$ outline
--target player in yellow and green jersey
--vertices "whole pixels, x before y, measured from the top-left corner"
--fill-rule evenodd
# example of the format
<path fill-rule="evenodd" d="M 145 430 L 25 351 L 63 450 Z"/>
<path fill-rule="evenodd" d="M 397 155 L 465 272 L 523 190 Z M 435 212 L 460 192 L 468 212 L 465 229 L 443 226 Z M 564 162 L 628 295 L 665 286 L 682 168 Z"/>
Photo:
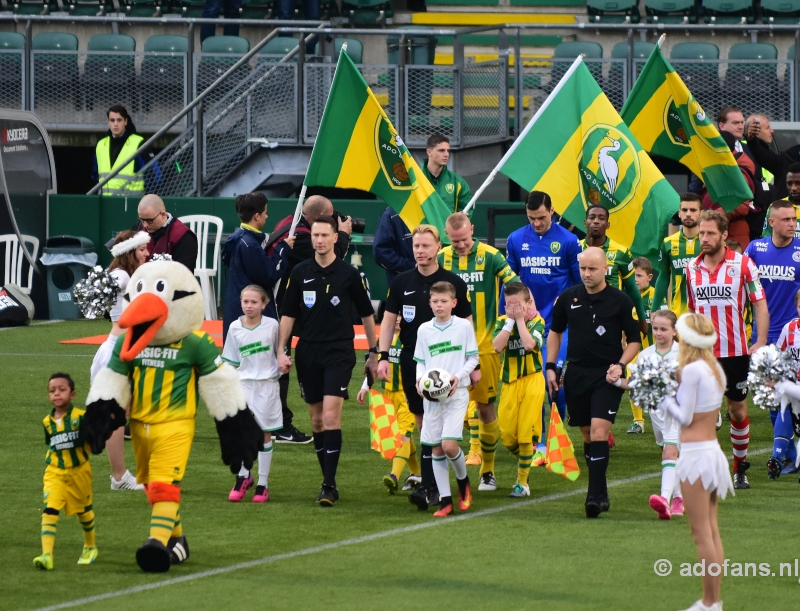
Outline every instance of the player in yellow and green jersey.
<path fill-rule="evenodd" d="M 383 478 L 383 482 L 389 493 L 393 495 L 397 493 L 399 486 L 399 478 L 407 464 L 409 471 L 409 475 L 406 479 L 402 490 L 415 490 L 421 482 L 421 471 L 416 448 L 412 436 L 416 426 L 415 416 L 410 412 L 402 384 L 400 358 L 403 347 L 399 337 L 400 317 L 396 321 L 396 329 L 394 338 L 388 352 L 388 360 L 390 364 L 388 380 L 380 382 L 383 394 L 394 407 L 400 435 L 401 445 L 392 461 L 392 471 Z M 363 385 L 357 396 L 357 401 L 363 405 L 369 388 L 369 378 L 365 378 Z"/>
<path fill-rule="evenodd" d="M 585 224 L 587 237 L 579 242 L 583 250 L 592 246 L 601 248 L 606 254 L 607 264 L 606 281 L 610 286 L 624 291 L 634 303 L 643 333 L 645 332 L 645 316 L 640 294 L 635 282 L 632 262 L 633 258 L 629 250 L 607 237 L 606 233 L 610 225 L 608 210 L 600 205 L 590 205 L 587 210 Z"/>
<path fill-rule="evenodd" d="M 653 344 L 652 329 L 650 320 L 654 293 L 655 289 L 650 284 L 653 277 L 653 266 L 649 259 L 645 257 L 638 257 L 632 261 L 634 269 L 634 275 L 638 290 L 639 289 L 647 324 L 647 333 L 641 333 L 641 349 L 646 348 Z M 627 431 L 628 434 L 640 434 L 644 432 L 644 428 L 645 422 L 642 408 L 631 402 L 631 406 L 633 414 L 633 423 Z"/>
<path fill-rule="evenodd" d="M 509 497 L 522 498 L 530 495 L 528 480 L 534 448 L 542 434 L 541 406 L 545 397 L 545 383 L 542 371 L 542 350 L 545 325 L 544 320 L 540 315 L 530 316 L 530 310 L 534 302 L 527 286 L 519 281 L 505 285 L 505 315 L 498 318 L 494 332 L 493 348 L 501 355 L 501 379 L 503 383 L 498 400 L 498 417 L 503 445 L 518 458 L 517 478 Z"/>
<path fill-rule="evenodd" d="M 500 432 L 494 405 L 496 399 L 500 365 L 500 360 L 492 345 L 494 322 L 497 318 L 500 282 L 507 283 L 520 280 L 509 266 L 504 256 L 497 249 L 474 240 L 473 235 L 474 228 L 467 215 L 460 211 L 448 216 L 445 227 L 445 231 L 452 244 L 439 251 L 438 260 L 443 268 L 460 276 L 467 285 L 471 302 L 473 323 L 479 349 L 480 379 L 470 392 L 470 399 L 475 402 L 478 413 L 478 434 L 481 453 L 480 462 L 475 460 L 472 436 L 474 423 L 474 407 L 468 407 L 469 424 L 471 435 L 471 450 L 466 464 L 481 464 L 481 480 L 478 489 L 482 491 L 496 490 L 496 482 L 494 474 L 494 455 Z"/>
<path fill-rule="evenodd" d="M 63 509 L 66 516 L 77 515 L 84 532 L 84 548 L 77 564 L 92 564 L 98 555 L 95 540 L 94 513 L 92 507 L 92 473 L 89 461 L 90 450 L 85 440 L 82 428 L 85 410 L 75 407 L 72 402 L 76 395 L 74 381 L 67 373 L 55 373 L 50 378 L 48 386 L 49 400 L 53 407 L 51 413 L 43 419 L 45 442 L 49 447 L 45 460 L 47 466 L 44 475 L 41 541 L 42 545 L 42 554 L 33 560 L 34 567 L 51 571 L 54 567 L 54 545 L 59 513 Z"/>
<path fill-rule="evenodd" d="M 702 209 L 700 196 L 693 193 L 681 194 L 679 213 L 682 228 L 664 239 L 659 252 L 658 270 L 652 307 L 657 309 L 668 308 L 678 316 L 688 311 L 688 301 L 685 271 L 688 265 L 702 253 L 698 235 L 699 231 L 698 218 Z M 667 295 L 671 285 L 671 292 L 667 302 Z"/>

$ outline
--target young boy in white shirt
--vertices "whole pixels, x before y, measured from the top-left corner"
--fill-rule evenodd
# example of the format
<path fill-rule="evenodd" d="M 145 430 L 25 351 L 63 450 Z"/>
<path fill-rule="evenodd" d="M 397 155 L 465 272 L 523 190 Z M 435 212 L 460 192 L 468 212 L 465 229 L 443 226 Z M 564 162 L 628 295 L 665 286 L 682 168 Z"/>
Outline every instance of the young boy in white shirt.
<path fill-rule="evenodd" d="M 472 324 L 466 320 L 451 315 L 457 302 L 455 288 L 450 282 L 435 282 L 430 289 L 430 306 L 436 318 L 421 325 L 418 331 L 414 359 L 417 363 L 417 390 L 422 395 L 420 383 L 426 371 L 432 368 L 442 369 L 451 375 L 452 388 L 447 398 L 439 401 L 423 400 L 424 414 L 420 439 L 421 443 L 432 447 L 434 476 L 438 487 L 441 501 L 440 509 L 434 513 L 434 517 L 445 517 L 453 513 L 448 464 L 453 467 L 458 482 L 459 510 L 466 511 L 472 504 L 472 495 L 464 456 L 459 446 L 462 436 L 462 429 L 469 401 L 468 387 L 470 383 L 470 374 L 478 364 L 478 344 Z M 427 509 L 427 502 L 425 507 L 418 505 L 421 510 Z M 412 494 L 411 503 L 416 500 Z"/>
<path fill-rule="evenodd" d="M 245 314 L 230 324 L 221 358 L 236 368 L 250 408 L 264 434 L 264 444 L 258 458 L 258 482 L 253 500 L 256 504 L 269 501 L 268 478 L 271 466 L 273 446 L 272 433 L 283 428 L 279 386 L 280 373 L 278 369 L 276 348 L 278 343 L 279 325 L 277 321 L 261 314 L 269 299 L 264 289 L 257 285 L 249 285 L 242 290 L 240 296 L 242 310 Z M 229 496 L 229 501 L 238 502 L 244 499 L 246 492 L 255 485 L 250 471 L 242 466 Z"/>

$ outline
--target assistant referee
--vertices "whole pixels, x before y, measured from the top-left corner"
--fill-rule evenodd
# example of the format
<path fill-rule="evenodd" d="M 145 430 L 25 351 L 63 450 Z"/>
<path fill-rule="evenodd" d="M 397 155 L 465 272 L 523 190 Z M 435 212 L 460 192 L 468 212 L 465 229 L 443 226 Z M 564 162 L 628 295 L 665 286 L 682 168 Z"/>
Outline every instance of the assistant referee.
<path fill-rule="evenodd" d="M 606 381 L 606 373 L 615 372 L 621 374 L 639 351 L 640 339 L 638 320 L 633 302 L 625 293 L 606 283 L 606 257 L 602 248 L 590 247 L 580 254 L 579 265 L 582 284 L 568 288 L 560 294 L 553 307 L 552 320 L 547 342 L 547 381 L 551 396 L 555 396 L 559 387 L 556 371 L 556 361 L 564 332 L 569 328 L 570 341 L 567 350 L 567 361 L 564 386 L 569 426 L 580 427 L 584 442 L 584 452 L 589 473 L 588 491 L 585 503 L 586 516 L 592 518 L 609 509 L 606 475 L 609 458 L 608 438 L 623 394 L 622 390 Z M 628 342 L 623 350 L 623 340 Z"/>
<path fill-rule="evenodd" d="M 388 351 L 392 343 L 397 316 L 401 316 L 400 327 L 400 338 L 403 348 L 401 354 L 401 377 L 409 409 L 415 416 L 420 431 L 422 426 L 423 402 L 416 389 L 416 363 L 413 358 L 419 326 L 435 317 L 430 305 L 430 288 L 434 283 L 442 281 L 449 282 L 456 288 L 456 305 L 452 314 L 473 321 L 466 283 L 457 275 L 442 268 L 438 263 L 437 254 L 441 248 L 440 235 L 436 227 L 424 224 L 415 228 L 412 233 L 412 243 L 416 267 L 396 276 L 390 286 L 380 332 L 380 346 L 381 356 L 378 366 L 378 378 L 387 381 L 389 374 Z M 420 487 L 410 495 L 410 499 L 421 509 L 427 509 L 429 493 L 434 485 L 431 446 L 422 445 L 421 452 L 422 483 Z"/>
<path fill-rule="evenodd" d="M 342 444 L 341 411 L 356 359 L 353 342 L 355 336 L 351 318 L 353 305 L 362 319 L 370 352 L 367 366 L 375 375 L 377 353 L 372 305 L 362 278 L 357 270 L 337 257 L 334 248 L 337 238 L 337 222 L 330 216 L 322 215 L 311 224 L 311 237 L 315 252 L 314 258 L 299 263 L 292 271 L 281 306 L 280 334 L 277 349 L 279 367 L 282 373 L 289 372 L 293 360 L 284 352 L 295 323 L 299 319 L 296 335 L 299 339 L 295 354 L 302 396 L 309 407 L 316 453 L 323 473 L 322 489 L 316 500 L 321 506 L 330 507 L 339 499 L 336 476 Z"/>

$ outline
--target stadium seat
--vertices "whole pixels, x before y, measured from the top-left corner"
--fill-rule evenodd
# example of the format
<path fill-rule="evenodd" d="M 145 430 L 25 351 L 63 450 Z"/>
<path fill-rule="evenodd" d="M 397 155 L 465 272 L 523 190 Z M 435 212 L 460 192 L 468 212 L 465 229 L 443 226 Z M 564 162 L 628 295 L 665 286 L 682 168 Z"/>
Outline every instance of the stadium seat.
<path fill-rule="evenodd" d="M 148 38 L 145 43 L 144 49 L 145 53 L 174 53 L 174 56 L 160 56 L 145 55 L 142 60 L 139 80 L 142 105 L 144 112 L 149 112 L 153 101 L 159 104 L 167 103 L 172 105 L 184 103 L 183 95 L 184 85 L 186 81 L 186 70 L 190 64 L 188 62 L 188 38 L 184 36 L 172 35 L 156 35 Z"/>
<path fill-rule="evenodd" d="M 204 90 L 239 60 L 241 56 L 250 51 L 250 45 L 247 39 L 236 36 L 212 36 L 203 41 L 202 48 L 202 55 L 197 65 L 196 78 L 196 95 Z M 218 99 L 245 77 L 249 71 L 249 67 L 245 64 L 239 68 L 236 74 L 230 76 L 219 88 L 215 97 Z"/>
<path fill-rule="evenodd" d="M 135 51 L 136 43 L 133 37 L 121 34 L 100 34 L 91 37 L 86 48 L 89 52 L 84 65 L 83 84 L 87 110 L 93 110 L 95 100 L 100 99 L 122 104 L 134 110 L 138 107 L 135 98 Z"/>
<path fill-rule="evenodd" d="M 334 42 L 335 50 L 334 61 L 338 61 L 338 58 L 344 43 L 347 43 L 347 54 L 352 61 L 356 64 L 361 64 L 363 55 L 363 45 L 359 40 L 350 38 L 337 37 Z M 316 52 L 319 53 L 319 42 L 316 47 Z"/>
<path fill-rule="evenodd" d="M 274 4 L 273 0 L 242 0 L 242 2 L 240 10 L 241 18 L 246 19 L 269 19 L 274 18 Z"/>
<path fill-rule="evenodd" d="M 49 13 L 49 6 L 47 0 L 18 0 L 10 5 L 14 13 L 20 15 L 43 15 Z"/>
<path fill-rule="evenodd" d="M 0 103 L 1 107 L 16 109 L 22 108 L 21 92 L 23 54 L 18 51 L 25 49 L 25 36 L 15 32 L 0 32 Z"/>
<path fill-rule="evenodd" d="M 349 17 L 351 25 L 371 25 L 385 23 L 386 19 L 394 15 L 391 1 L 383 0 L 343 0 L 341 9 L 342 13 L 345 17 Z"/>
<path fill-rule="evenodd" d="M 31 41 L 34 88 L 34 110 L 40 98 L 61 99 L 68 97 L 72 98 L 76 112 L 82 108 L 80 92 L 78 65 L 78 39 L 74 34 L 68 33 L 47 32 L 36 34 Z M 76 52 L 69 54 L 57 54 L 41 53 L 44 51 L 71 51 Z"/>
<path fill-rule="evenodd" d="M 169 4 L 168 0 L 122 0 L 121 5 L 126 15 L 138 17 L 157 17 L 161 16 L 165 8 Z"/>
<path fill-rule="evenodd" d="M 221 218 L 209 215 L 189 215 L 178 218 L 185 224 L 197 235 L 199 248 L 195 265 L 194 274 L 198 279 L 202 290 L 205 307 L 205 312 L 204 316 L 206 320 L 217 320 L 217 302 L 214 285 L 214 278 L 219 278 L 218 273 L 220 258 L 220 249 L 223 230 L 223 222 Z M 213 239 L 214 248 L 213 252 L 209 253 L 209 236 Z"/>
<path fill-rule="evenodd" d="M 603 50 L 601 45 L 595 42 L 579 41 L 569 41 L 558 44 L 554 50 L 551 71 L 551 79 L 547 90 L 551 92 L 575 60 L 580 54 L 584 54 L 584 60 L 588 68 L 598 83 L 602 83 L 602 62 L 592 62 L 591 60 L 603 59 Z"/>
<path fill-rule="evenodd" d="M 185 17 L 191 17 L 198 18 L 202 17 L 202 14 L 205 7 L 205 0 L 173 0 L 171 5 L 174 11 L 179 13 Z"/>
<path fill-rule="evenodd" d="M 763 23 L 788 24 L 797 24 L 800 20 L 800 0 L 761 0 L 762 16 Z"/>
<path fill-rule="evenodd" d="M 703 98 L 718 94 L 719 88 L 719 48 L 711 43 L 691 43 L 687 42 L 675 44 L 672 48 L 670 54 L 671 63 L 691 92 L 703 102 Z M 682 63 L 683 59 L 688 63 Z M 702 63 L 706 61 L 711 63 Z"/>
<path fill-rule="evenodd" d="M 697 11 L 695 5 L 695 0 L 645 0 L 646 19 L 648 23 L 663 23 L 668 24 L 697 23 L 698 19 Z"/>
<path fill-rule="evenodd" d="M 258 53 L 258 59 L 259 63 L 263 62 L 278 61 L 291 51 L 299 46 L 299 39 L 289 36 L 277 36 L 268 42 Z M 297 62 L 296 54 L 291 61 Z"/>
<path fill-rule="evenodd" d="M 640 19 L 640 15 L 638 7 L 638 0 L 587 0 L 587 7 L 588 19 L 590 23 L 639 23 Z"/>
<path fill-rule="evenodd" d="M 728 53 L 728 60 L 749 60 L 749 63 L 728 63 L 724 83 L 724 93 L 731 99 L 737 99 L 737 103 L 747 115 L 753 112 L 761 112 L 774 117 L 782 117 L 785 111 L 784 106 L 788 101 L 787 97 L 781 94 L 778 81 L 777 50 L 772 44 L 760 43 L 740 43 L 731 46 Z"/>
<path fill-rule="evenodd" d="M 703 0 L 702 5 L 705 23 L 709 24 L 716 23 L 722 24 L 755 23 L 755 12 L 753 0 Z"/>
<path fill-rule="evenodd" d="M 104 0 L 64 0 L 63 3 L 66 7 L 70 15 L 83 16 L 96 16 L 105 14 L 106 10 L 106 6 Z"/>
<path fill-rule="evenodd" d="M 623 76 L 626 72 L 625 65 L 619 62 L 615 62 L 610 65 L 608 76 L 605 82 L 604 90 L 611 100 L 616 105 L 618 101 L 621 109 L 621 104 L 624 97 L 624 81 Z M 655 43 L 640 41 L 635 41 L 633 48 L 633 57 L 635 61 L 639 60 L 635 65 L 640 71 L 652 52 L 656 45 Z M 621 42 L 614 45 L 611 55 L 611 59 L 616 60 L 627 60 L 628 56 L 628 42 Z M 633 83 L 628 83 L 628 92 L 632 87 Z"/>
<path fill-rule="evenodd" d="M 405 59 L 407 64 L 420 65 L 433 65 L 435 58 L 435 52 L 437 41 L 436 37 L 424 36 L 406 38 L 405 43 L 406 55 Z M 399 45 L 400 35 L 390 35 L 386 37 L 388 63 L 394 65 L 399 64 L 399 54 L 400 50 Z M 429 31 L 431 26 L 417 25 L 404 25 L 403 28 L 407 30 Z"/>

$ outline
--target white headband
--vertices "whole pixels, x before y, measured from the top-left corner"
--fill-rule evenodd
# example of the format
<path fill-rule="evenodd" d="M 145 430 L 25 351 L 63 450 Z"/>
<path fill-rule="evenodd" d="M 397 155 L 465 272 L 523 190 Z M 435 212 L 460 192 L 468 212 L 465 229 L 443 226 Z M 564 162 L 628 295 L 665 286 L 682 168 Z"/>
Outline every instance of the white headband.
<path fill-rule="evenodd" d="M 119 243 L 114 245 L 111 249 L 112 256 L 116 258 L 141 246 L 150 242 L 150 235 L 145 231 L 141 231 L 132 237 Z"/>
<path fill-rule="evenodd" d="M 715 344 L 717 340 L 717 335 L 715 331 L 710 335 L 703 335 L 688 326 L 686 319 L 689 314 L 684 314 L 677 320 L 676 329 L 682 342 L 697 348 L 706 350 L 712 348 Z"/>

